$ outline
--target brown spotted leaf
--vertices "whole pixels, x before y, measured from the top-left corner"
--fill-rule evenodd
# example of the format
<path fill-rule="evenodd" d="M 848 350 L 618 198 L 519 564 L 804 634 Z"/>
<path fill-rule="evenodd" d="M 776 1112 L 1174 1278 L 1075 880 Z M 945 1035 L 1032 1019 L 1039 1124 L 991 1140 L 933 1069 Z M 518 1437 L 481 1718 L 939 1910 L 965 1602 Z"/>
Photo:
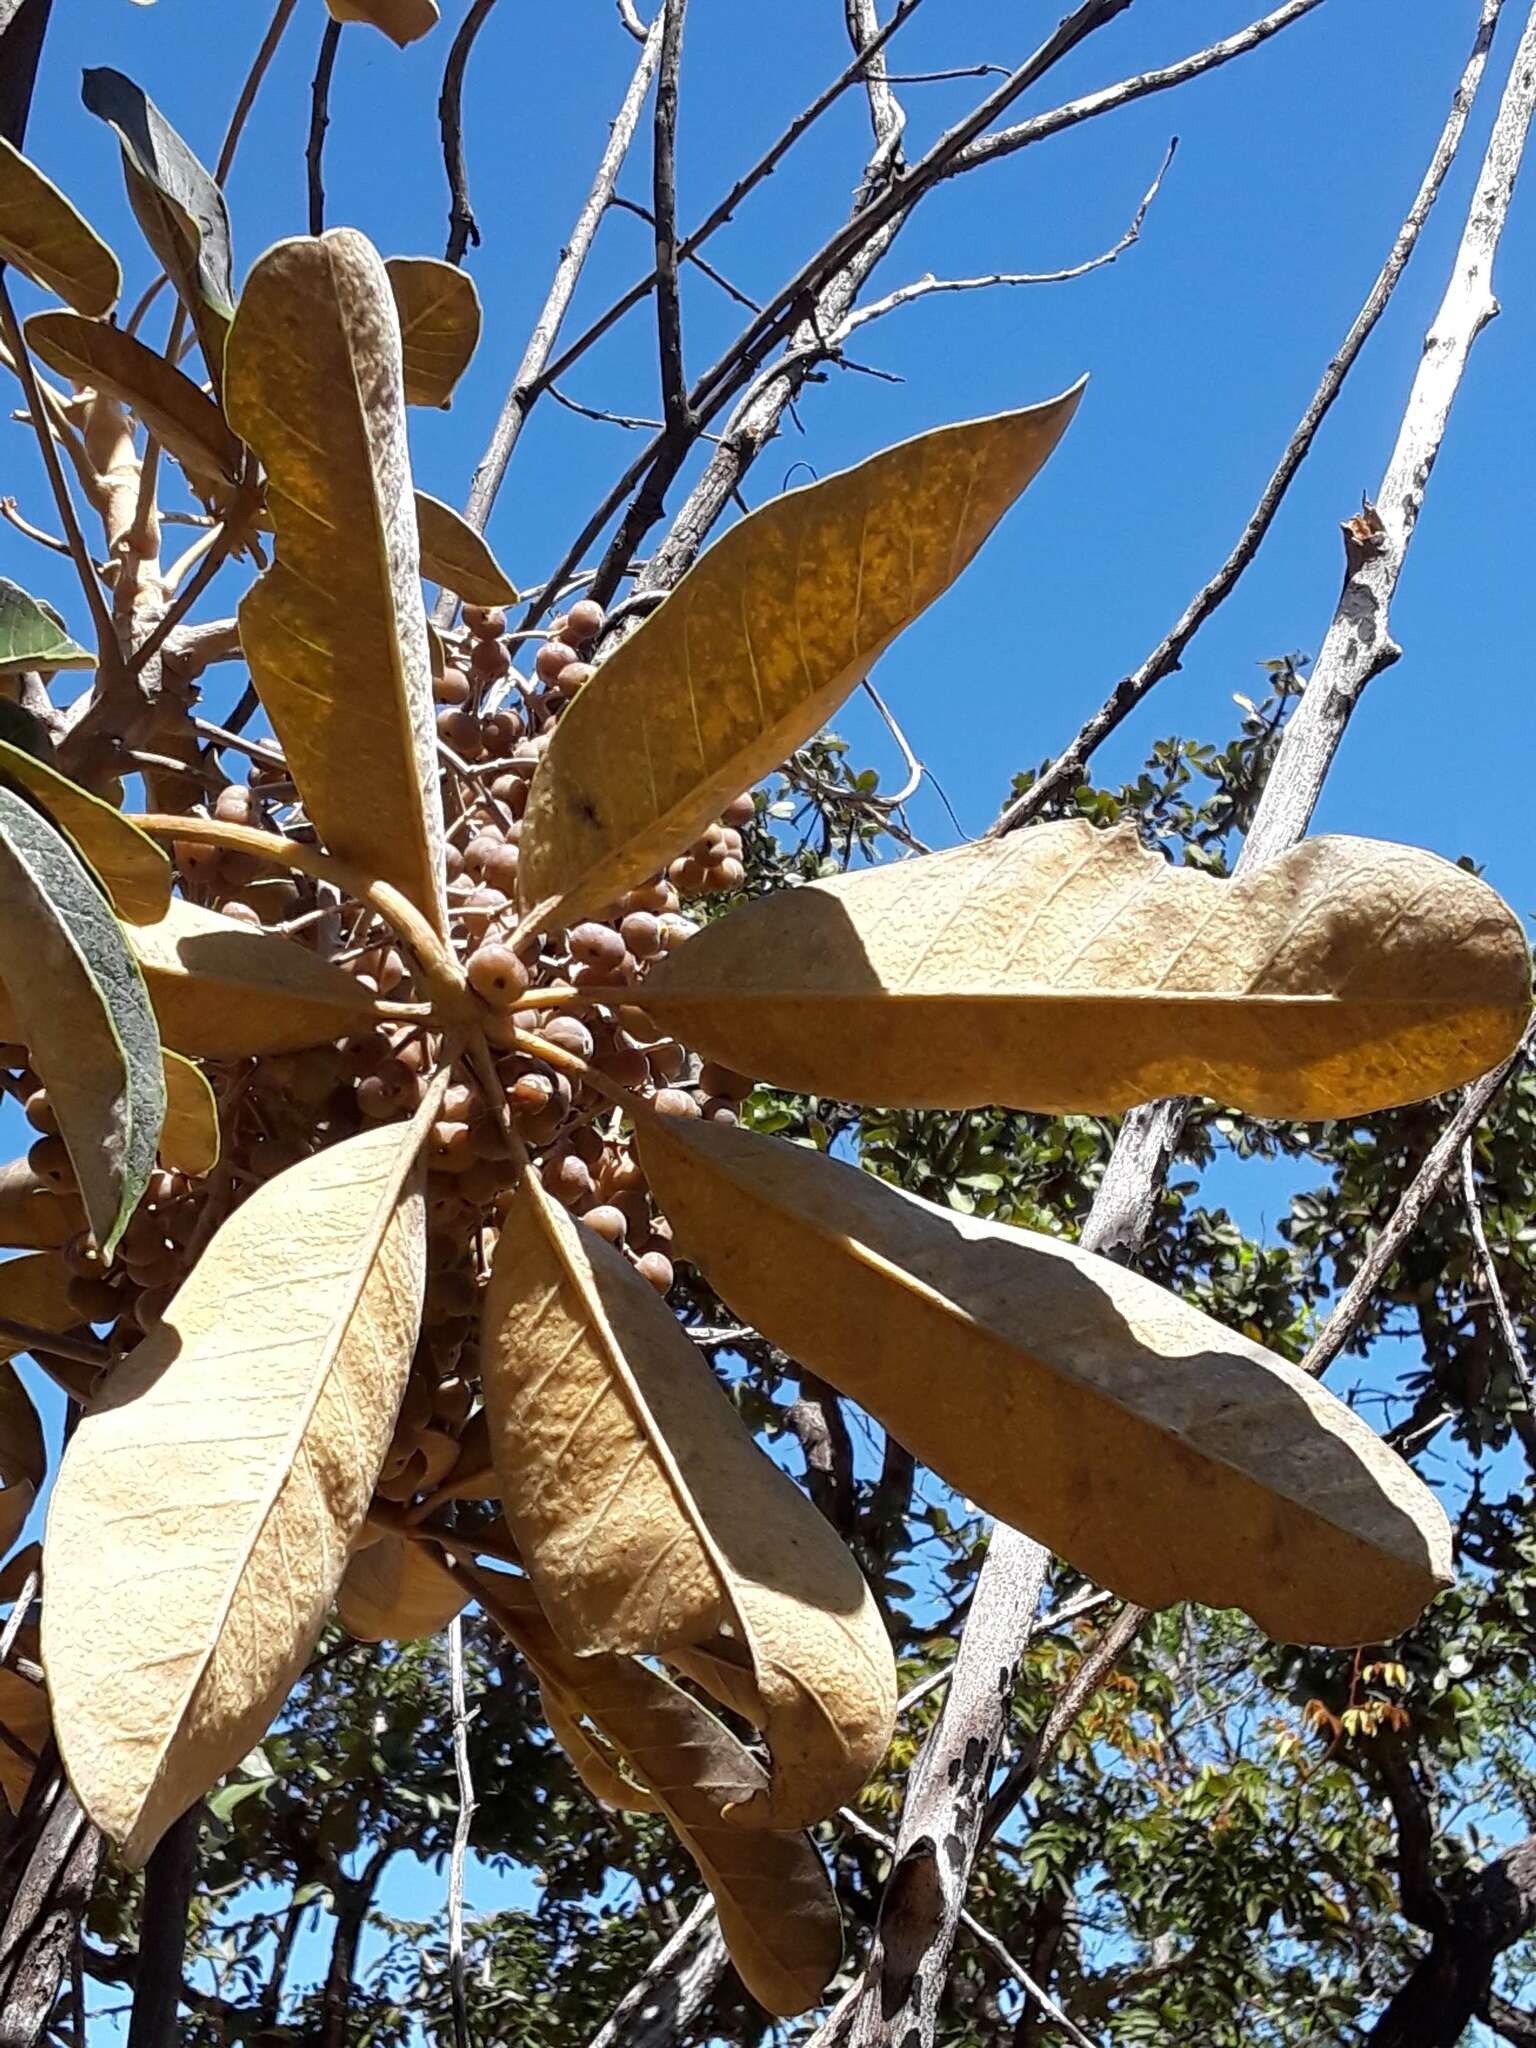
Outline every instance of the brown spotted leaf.
<path fill-rule="evenodd" d="M 838 475 L 771 500 L 724 534 L 604 665 L 561 718 L 535 776 L 522 826 L 519 892 L 525 931 L 567 925 L 624 895 L 698 836 L 728 800 L 759 780 L 815 734 L 888 645 L 953 582 L 1049 457 L 1078 406 L 1081 386 L 1040 406 L 923 434 Z"/>
<path fill-rule="evenodd" d="M 1409 1625 L 1450 1576 L 1450 1530 L 1434 1494 L 1349 1408 L 1302 1372 L 1136 1273 L 1050 1237 L 950 1212 L 809 1149 L 712 1122 L 646 1116 L 640 1131 L 640 1159 L 680 1246 L 739 1315 L 864 1407 L 949 1485 L 1122 1596 L 1153 1608 L 1188 1599 L 1242 1608 L 1276 1639 L 1338 1645 L 1390 1639 Z"/>
<path fill-rule="evenodd" d="M 853 1558 L 803 1492 L 759 1449 L 714 1375 L 663 1302 L 616 1249 L 575 1222 L 525 1173 L 505 1217 L 481 1314 L 481 1375 L 505 1517 L 545 1613 L 573 1651 L 653 1654 L 675 1660 L 763 1729 L 774 1764 L 769 1793 L 737 1816 L 746 1823 L 778 1828 L 811 1825 L 857 1794 L 884 1754 L 894 1720 L 895 1664 L 877 1609 Z"/>
<path fill-rule="evenodd" d="M 1252 875 L 1235 881 L 1168 864 L 1127 824 L 1106 833 L 1077 820 L 771 894 L 716 921 L 652 968 L 645 985 L 646 1012 L 705 1056 L 789 1090 L 898 1107 L 958 1109 L 996 1103 L 1039 1112 L 1109 1114 L 1167 1094 L 1205 1095 L 1255 1115 L 1301 1120 L 1357 1116 L 1441 1093 L 1485 1073 L 1515 1048 L 1530 1013 L 1530 959 L 1520 920 L 1481 879 L 1429 852 L 1358 838 L 1308 839 Z"/>

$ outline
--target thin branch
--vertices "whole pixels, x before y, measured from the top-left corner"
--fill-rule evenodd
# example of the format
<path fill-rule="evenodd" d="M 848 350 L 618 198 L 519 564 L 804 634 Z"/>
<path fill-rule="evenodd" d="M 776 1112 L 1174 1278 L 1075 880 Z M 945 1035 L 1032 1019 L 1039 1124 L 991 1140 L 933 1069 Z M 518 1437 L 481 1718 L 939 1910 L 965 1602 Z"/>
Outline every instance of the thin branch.
<path fill-rule="evenodd" d="M 1461 1191 L 1468 1224 L 1508 1360 L 1528 1414 L 1536 1416 L 1536 1392 L 1519 1333 L 1500 1282 L 1484 1225 L 1476 1187 L 1472 1139 L 1470 1133 L 1462 1145 L 1459 1156 Z"/>
<path fill-rule="evenodd" d="M 585 202 L 566 241 L 551 287 L 539 314 L 488 444 L 474 475 L 463 515 L 471 526 L 483 532 L 551 352 L 638 125 L 640 115 L 660 54 L 663 21 L 659 15 L 647 35 Z M 451 625 L 456 603 L 454 594 L 444 589 L 433 613 L 438 628 Z"/>
<path fill-rule="evenodd" d="M 467 248 L 480 246 L 481 236 L 468 193 L 467 169 L 463 146 L 462 100 L 466 65 L 476 40 L 496 0 L 474 0 L 452 43 L 445 66 L 438 107 L 445 169 L 450 191 L 449 230 L 444 260 L 461 266 Z"/>
<path fill-rule="evenodd" d="M 97 1371 L 107 1370 L 114 1362 L 113 1353 L 97 1340 L 77 1337 L 66 1333 L 51 1332 L 12 1318 L 0 1316 L 0 1336 L 8 1346 L 34 1353 L 41 1352 L 90 1366 Z"/>
<path fill-rule="evenodd" d="M 454 1758 L 458 1802 L 450 1864 L 448 1903 L 449 1965 L 455 2048 L 472 2048 L 468 2014 L 463 1923 L 465 1862 L 476 1803 L 468 1749 L 468 1717 L 466 1708 L 462 1616 L 454 1616 L 447 1629 Z"/>
<path fill-rule="evenodd" d="M 1380 1285 L 1457 1166 L 1463 1150 L 1490 1107 L 1527 1057 L 1533 1036 L 1531 1031 L 1509 1059 L 1464 1092 L 1461 1102 L 1400 1197 L 1390 1219 L 1375 1236 L 1364 1259 L 1302 1361 L 1302 1370 L 1314 1376 L 1322 1375 L 1354 1338 Z"/>
<path fill-rule="evenodd" d="M 1166 635 L 1135 670 L 1120 679 L 1077 736 L 1034 784 L 1006 808 L 992 830 L 992 837 L 1030 822 L 1062 786 L 1078 778 L 1092 754 L 1164 677 L 1177 671 L 1194 637 L 1232 593 L 1256 555 L 1344 382 L 1385 310 L 1406 267 L 1458 151 L 1504 0 L 1485 0 L 1473 46 L 1420 186 L 1389 252 L 1349 330 L 1323 374 L 1236 544 L 1214 576 L 1200 589 Z"/>
<path fill-rule="evenodd" d="M 25 397 L 26 405 L 71 557 L 89 607 L 98 642 L 98 657 L 104 669 L 115 670 L 119 658 L 114 627 L 61 465 L 36 372 L 4 279 L 0 274 L 0 330 Z"/>
<path fill-rule="evenodd" d="M 682 244 L 678 246 L 678 256 L 715 284 L 737 303 L 754 312 L 760 310 L 759 302 L 743 291 L 704 258 L 687 252 Z M 632 214 L 654 229 L 655 216 L 652 210 L 615 192 L 610 199 L 610 205 L 616 210 Z"/>
<path fill-rule="evenodd" d="M 70 558 L 70 549 L 67 542 L 34 525 L 21 514 L 14 496 L 0 497 L 0 515 L 26 538 L 52 552 Z"/>
<path fill-rule="evenodd" d="M 679 258 L 686 260 L 721 227 L 728 223 L 746 197 L 771 174 L 800 137 L 852 86 L 864 77 L 870 63 L 918 8 L 923 0 L 901 0 L 891 19 L 814 101 L 792 120 L 770 147 L 736 182 L 699 225 L 679 245 Z M 645 299 L 657 283 L 654 268 L 646 277 L 636 280 L 549 365 L 540 383 L 559 378 L 625 314 Z M 651 34 L 656 35 L 660 25 L 659 16 Z"/>
<path fill-rule="evenodd" d="M 663 418 L 667 434 L 686 440 L 692 426 L 683 356 L 676 217 L 676 134 L 678 115 L 679 75 L 686 0 L 663 0 L 661 53 L 657 73 L 653 131 L 653 197 L 656 262 L 656 311 Z"/>
<path fill-rule="evenodd" d="M 322 37 L 317 64 L 311 87 L 311 114 L 306 150 L 309 235 L 318 237 L 325 231 L 325 196 L 323 178 L 323 159 L 324 139 L 329 123 L 328 101 L 342 25 L 339 20 L 328 18 Z"/>
<path fill-rule="evenodd" d="M 588 2048 L 672 2048 L 703 2006 L 728 1966 L 728 1957 L 713 1898 L 706 1891 L 588 2044 Z"/>
<path fill-rule="evenodd" d="M 860 328 L 904 306 L 934 294 L 1002 287 L 1045 285 L 1072 281 L 1112 264 L 1139 240 L 1142 227 L 1178 148 L 1178 137 L 1171 139 L 1157 175 L 1141 201 L 1129 226 L 1113 245 L 1102 253 L 1070 267 L 1042 273 L 997 273 L 967 278 L 941 279 L 930 273 L 855 311 L 844 323 L 836 339 L 840 343 Z"/>
<path fill-rule="evenodd" d="M 276 0 L 274 13 L 245 80 L 229 122 L 214 172 L 215 182 L 222 187 L 228 179 L 243 132 L 263 80 L 298 4 L 298 0 Z"/>
<path fill-rule="evenodd" d="M 1096 2044 L 1074 2022 L 1014 1957 L 998 1937 L 966 1910 L 960 1916 L 964 1926 L 1054 2023 L 1063 2030 L 1076 2048 L 1096 2048 Z M 882 1830 L 872 1825 L 852 1808 L 843 1805 L 838 1812 L 838 1818 L 856 1833 L 880 1847 L 889 1855 L 895 1855 L 895 1841 Z"/>
<path fill-rule="evenodd" d="M 200 1799 L 162 1835 L 147 1864 L 139 1932 L 132 2011 L 127 2048 L 174 2048 L 178 2038 L 178 2012 L 181 2005 L 188 1915 L 196 1877 L 203 1806 Z"/>
<path fill-rule="evenodd" d="M 622 25 L 634 39 L 643 43 L 646 37 L 647 31 L 633 4 L 633 0 L 617 0 L 617 8 Z"/>
<path fill-rule="evenodd" d="M 1316 665 L 1281 740 L 1236 869 L 1242 875 L 1281 853 L 1304 833 L 1330 766 L 1365 687 L 1399 655 L 1390 633 L 1390 606 L 1454 399 L 1474 341 L 1495 312 L 1489 279 L 1536 100 L 1536 12 L 1534 8 L 1495 119 L 1442 304 L 1431 327 L 1372 517 L 1353 526 L 1344 587 Z M 1006 1732 L 1007 1708 L 1049 1560 L 1040 1544 L 999 1524 L 982 1567 L 943 1713 L 912 1775 L 898 1839 L 900 1852 L 884 1902 L 853 2028 L 858 2048 L 897 2039 L 907 2048 L 929 2048 L 969 1869 L 979 1839 L 984 1791 Z M 1150 1104 L 1127 1116 L 1079 1240 L 1083 1249 L 1133 1259 L 1145 1233 L 1184 1122 L 1184 1104 L 1176 1101 Z"/>
<path fill-rule="evenodd" d="M 1095 117 L 1118 109 L 1157 92 L 1174 89 L 1253 51 L 1311 12 L 1322 0 L 1290 0 L 1238 31 L 1174 63 L 1142 73 L 978 139 L 961 149 L 945 168 L 944 177 L 963 175 L 982 163 L 996 161 Z"/>

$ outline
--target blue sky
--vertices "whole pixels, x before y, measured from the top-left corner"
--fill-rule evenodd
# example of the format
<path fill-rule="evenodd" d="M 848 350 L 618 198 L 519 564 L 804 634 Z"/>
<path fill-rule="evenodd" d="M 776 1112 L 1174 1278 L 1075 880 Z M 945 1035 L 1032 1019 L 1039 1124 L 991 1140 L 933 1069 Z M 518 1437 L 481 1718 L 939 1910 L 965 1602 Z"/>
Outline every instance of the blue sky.
<path fill-rule="evenodd" d="M 1255 55 L 945 187 L 922 205 L 878 277 L 880 291 L 921 275 L 1056 269 L 1100 252 L 1122 233 L 1175 133 L 1181 146 L 1139 244 L 1112 267 L 1071 285 L 933 298 L 865 331 L 858 353 L 902 382 L 834 372 L 748 479 L 750 503 L 937 423 L 1033 402 L 1090 372 L 1087 399 L 1057 456 L 957 588 L 880 663 L 878 685 L 971 833 L 987 824 L 1014 770 L 1054 751 L 1164 630 L 1226 553 L 1383 256 L 1420 178 L 1472 38 L 1476 0 L 1331 0 Z M 1530 595 L 1536 444 L 1528 395 L 1536 380 L 1536 175 L 1529 174 L 1510 215 L 1497 281 L 1505 312 L 1476 346 L 1392 621 L 1405 658 L 1367 693 L 1316 823 L 1473 855 L 1522 913 L 1536 907 L 1536 868 L 1528 828 L 1536 627 Z M 471 188 L 486 239 L 468 260 L 487 308 L 485 341 L 448 414 L 412 417 L 419 482 L 459 503 L 635 58 L 609 0 L 571 0 L 565 7 L 497 8 L 480 40 L 464 103 Z M 1407 277 L 1243 588 L 1099 764 L 1125 770 L 1163 733 L 1223 737 L 1265 656 L 1318 646 L 1340 584 L 1339 523 L 1379 481 L 1520 22 L 1511 0 L 1466 146 Z M 152 273 L 123 198 L 115 142 L 78 104 L 81 65 L 112 64 L 138 80 L 208 163 L 268 14 L 267 0 L 74 0 L 57 8 L 28 147 L 125 256 L 129 304 Z M 840 6 L 817 0 L 746 10 L 739 0 L 693 0 L 686 37 L 679 161 L 682 218 L 691 223 L 846 59 Z M 361 27 L 343 35 L 327 150 L 328 220 L 363 227 L 386 253 L 442 253 L 447 201 L 436 140 L 437 77 L 463 0 L 449 0 L 445 27 L 403 55 Z M 868 144 L 863 102 L 849 94 L 712 244 L 710 258 L 754 296 L 772 289 L 843 216 Z M 522 440 L 490 533 L 517 579 L 537 583 L 633 451 L 630 435 L 542 404 Z M 324 19 L 320 0 L 302 0 L 230 180 L 238 273 L 278 237 L 303 230 L 307 85 Z M 1255 0 L 1141 0 L 1022 102 L 1028 112 L 1202 46 L 1260 11 Z M 898 70 L 1020 60 L 1060 11 L 1010 0 L 930 0 L 891 48 Z M 571 372 L 565 388 L 586 403 L 649 415 L 656 408 L 654 332 L 640 312 Z M 621 213 L 607 221 L 577 301 L 577 323 L 648 265 L 645 224 Z M 706 281 L 688 280 L 686 358 L 702 368 L 739 327 L 743 315 Z M 986 88 L 968 80 L 904 87 L 912 155 Z M 85 621 L 63 565 L 0 529 L 0 569 Z M 0 488 L 43 526 L 54 523 L 27 435 L 0 427 Z M 1222 1168 L 1212 1193 L 1256 1229 L 1283 1211 L 1285 1186 L 1263 1170 Z M 861 757 L 900 772 L 884 730 L 858 705 L 840 722 Z M 942 807 L 924 793 L 914 827 L 937 845 L 955 836 Z M 643 201 L 649 178 L 638 156 L 619 189 Z M 215 716 L 239 682 L 229 670 L 209 690 Z M 237 589 L 214 587 L 204 614 L 228 611 Z M 422 1910 L 421 1888 L 407 1885 L 395 1908 Z"/>

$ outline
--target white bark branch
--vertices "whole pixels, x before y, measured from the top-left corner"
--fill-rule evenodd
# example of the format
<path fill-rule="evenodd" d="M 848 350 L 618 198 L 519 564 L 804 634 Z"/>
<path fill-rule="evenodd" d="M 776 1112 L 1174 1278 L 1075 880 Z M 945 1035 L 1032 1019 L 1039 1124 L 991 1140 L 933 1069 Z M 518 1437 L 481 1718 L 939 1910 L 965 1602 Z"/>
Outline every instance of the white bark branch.
<path fill-rule="evenodd" d="M 1490 274 L 1536 102 L 1536 11 L 1533 5 L 1498 111 L 1442 304 L 1433 322 L 1371 520 L 1350 523 L 1346 582 L 1312 676 L 1285 732 L 1236 869 L 1242 874 L 1275 857 L 1302 837 L 1351 715 L 1366 684 L 1399 656 L 1390 634 L 1390 604 L 1470 348 L 1495 311 Z M 883 1903 L 851 2031 L 856 2048 L 930 2048 L 967 1880 L 986 1816 L 987 1789 L 1005 1737 L 1012 1693 L 1050 1559 L 1040 1545 L 1000 1524 L 983 1565 L 941 1719 L 913 1770 L 898 1836 L 897 1859 Z M 1183 1126 L 1184 1106 L 1174 1101 L 1150 1104 L 1128 1116 L 1080 1239 L 1084 1249 L 1134 1258 Z"/>

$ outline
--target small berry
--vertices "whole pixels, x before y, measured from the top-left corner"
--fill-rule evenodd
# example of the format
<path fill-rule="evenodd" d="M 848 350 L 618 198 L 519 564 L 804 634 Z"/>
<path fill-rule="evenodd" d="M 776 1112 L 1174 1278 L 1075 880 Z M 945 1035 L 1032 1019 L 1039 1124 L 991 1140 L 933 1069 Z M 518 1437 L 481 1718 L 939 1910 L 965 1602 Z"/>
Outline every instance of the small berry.
<path fill-rule="evenodd" d="M 584 598 L 573 604 L 567 617 L 564 638 L 575 644 L 584 644 L 594 638 L 601 629 L 605 618 L 603 607 L 592 598 Z"/>
<path fill-rule="evenodd" d="M 623 1211 L 611 1205 L 604 1204 L 590 1208 L 583 1213 L 580 1219 L 582 1223 L 611 1244 L 622 1245 L 627 1234 L 628 1224 Z"/>
<path fill-rule="evenodd" d="M 659 1090 L 653 1099 L 653 1107 L 658 1114 L 688 1118 L 697 1118 L 700 1114 L 699 1106 L 693 1095 L 682 1090 L 670 1087 Z"/>
<path fill-rule="evenodd" d="M 674 1270 L 671 1262 L 662 1252 L 648 1251 L 640 1256 L 636 1263 L 636 1271 L 659 1293 L 664 1294 L 670 1290 L 674 1279 Z"/>
<path fill-rule="evenodd" d="M 491 944 L 482 946 L 471 956 L 467 970 L 467 978 L 472 989 L 493 1007 L 506 1009 L 527 991 L 530 980 L 528 968 L 518 955 L 505 946 Z"/>

